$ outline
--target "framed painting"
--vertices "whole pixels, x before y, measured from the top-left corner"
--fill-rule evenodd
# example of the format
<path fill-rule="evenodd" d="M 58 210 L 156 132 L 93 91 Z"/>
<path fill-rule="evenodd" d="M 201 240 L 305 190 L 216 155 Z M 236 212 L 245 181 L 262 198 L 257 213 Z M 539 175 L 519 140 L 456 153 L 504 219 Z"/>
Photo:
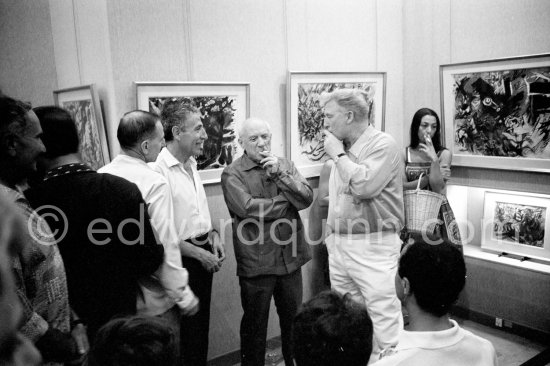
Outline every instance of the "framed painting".
<path fill-rule="evenodd" d="M 110 162 L 108 143 L 98 93 L 93 84 L 71 88 L 56 90 L 53 93 L 55 104 L 69 112 L 73 118 L 76 124 L 80 143 L 80 151 L 83 161 L 95 170 L 98 169 Z"/>
<path fill-rule="evenodd" d="M 443 128 L 446 145 L 454 154 L 453 164 L 483 168 L 545 172 L 550 172 L 550 53 L 537 55 L 446 65 L 440 65 L 440 79 Z"/>
<path fill-rule="evenodd" d="M 481 245 L 482 249 L 499 253 L 507 253 L 540 260 L 550 261 L 550 231 L 548 226 L 550 221 L 550 196 L 539 194 L 531 194 L 509 191 L 485 191 Z"/>
<path fill-rule="evenodd" d="M 371 109 L 369 117 L 371 124 L 383 131 L 384 127 L 386 76 L 385 72 L 337 72 L 333 73 L 305 72 L 296 72 L 290 71 L 288 75 L 287 90 L 287 155 L 296 165 L 304 177 L 318 176 L 323 164 L 328 158 L 323 147 L 322 133 L 324 116 L 319 99 L 322 93 L 331 92 L 337 89 L 349 88 L 363 89 L 368 97 L 368 103 Z"/>
<path fill-rule="evenodd" d="M 250 111 L 250 83 L 243 83 L 169 82 L 136 82 L 137 108 L 159 114 L 165 101 L 176 98 L 184 98 L 194 105 L 199 109 L 202 121 L 208 137 L 204 144 L 204 150 L 202 155 L 196 157 L 198 169 L 203 184 L 207 184 L 220 182 L 221 174 L 224 168 L 243 153 L 242 149 L 238 142 L 237 124 L 249 117 Z"/>

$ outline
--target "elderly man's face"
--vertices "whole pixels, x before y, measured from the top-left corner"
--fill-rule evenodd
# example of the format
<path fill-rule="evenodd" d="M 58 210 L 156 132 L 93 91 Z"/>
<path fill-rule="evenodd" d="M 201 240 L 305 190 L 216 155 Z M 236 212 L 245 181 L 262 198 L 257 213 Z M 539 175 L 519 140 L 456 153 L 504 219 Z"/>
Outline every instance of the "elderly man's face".
<path fill-rule="evenodd" d="M 264 121 L 258 120 L 251 120 L 246 122 L 245 128 L 243 130 L 243 135 L 239 137 L 239 141 L 250 159 L 256 162 L 261 161 L 265 156 L 259 154 L 264 151 L 269 152 L 271 149 L 271 133 L 268 126 Z"/>
<path fill-rule="evenodd" d="M 39 155 L 46 151 L 45 147 L 41 139 L 42 131 L 39 120 L 33 111 L 29 111 L 26 116 L 27 125 L 23 132 L 17 139 L 15 148 L 16 156 L 15 155 L 17 167 L 20 169 L 22 176 L 27 177 L 36 170 L 36 163 Z"/>
<path fill-rule="evenodd" d="M 338 104 L 333 100 L 330 100 L 324 107 L 323 110 L 325 115 L 324 122 L 324 127 L 336 137 L 340 140 L 346 139 L 346 128 L 348 117 L 347 111 Z"/>
<path fill-rule="evenodd" d="M 199 114 L 194 114 L 185 121 L 180 129 L 179 136 L 179 146 L 183 153 L 188 157 L 201 155 L 203 151 L 204 141 L 208 139 L 208 135 L 206 133 Z"/>

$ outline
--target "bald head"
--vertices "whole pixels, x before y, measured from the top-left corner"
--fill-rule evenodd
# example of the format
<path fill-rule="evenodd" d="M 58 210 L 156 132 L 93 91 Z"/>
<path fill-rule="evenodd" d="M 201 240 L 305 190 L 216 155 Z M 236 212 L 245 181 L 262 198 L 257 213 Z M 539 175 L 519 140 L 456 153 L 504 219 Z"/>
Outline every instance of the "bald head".
<path fill-rule="evenodd" d="M 271 129 L 269 124 L 263 120 L 255 118 L 251 118 L 243 121 L 239 129 L 239 142 L 251 160 L 258 162 L 264 158 L 260 153 L 262 152 L 271 150 Z"/>

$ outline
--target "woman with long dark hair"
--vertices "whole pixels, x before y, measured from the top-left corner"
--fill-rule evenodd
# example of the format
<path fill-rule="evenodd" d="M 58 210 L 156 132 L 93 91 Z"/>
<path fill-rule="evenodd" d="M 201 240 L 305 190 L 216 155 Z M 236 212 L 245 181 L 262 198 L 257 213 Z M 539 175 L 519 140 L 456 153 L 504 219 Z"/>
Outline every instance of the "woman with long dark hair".
<path fill-rule="evenodd" d="M 420 188 L 446 195 L 446 182 L 450 179 L 451 170 L 452 152 L 443 146 L 441 139 L 441 125 L 440 120 L 436 112 L 428 108 L 421 108 L 413 115 L 410 131 L 410 144 L 405 151 L 405 180 L 403 186 L 404 190 L 413 190 L 417 188 L 420 179 Z M 441 206 L 439 216 L 440 224 L 436 226 L 435 233 L 426 233 L 430 239 L 441 239 L 446 240 L 456 245 L 462 245 L 460 234 L 453 212 L 446 198 Z M 408 241 L 410 233 L 405 232 L 404 240 Z"/>

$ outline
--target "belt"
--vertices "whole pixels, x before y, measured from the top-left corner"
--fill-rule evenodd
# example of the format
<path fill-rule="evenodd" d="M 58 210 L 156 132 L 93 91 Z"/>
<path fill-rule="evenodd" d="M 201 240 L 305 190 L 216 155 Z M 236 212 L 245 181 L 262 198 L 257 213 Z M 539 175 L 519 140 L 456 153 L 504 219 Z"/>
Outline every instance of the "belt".
<path fill-rule="evenodd" d="M 209 245 L 210 243 L 208 237 L 208 233 L 201 235 L 194 238 L 187 239 L 186 241 L 187 241 L 196 246 L 202 246 Z"/>

